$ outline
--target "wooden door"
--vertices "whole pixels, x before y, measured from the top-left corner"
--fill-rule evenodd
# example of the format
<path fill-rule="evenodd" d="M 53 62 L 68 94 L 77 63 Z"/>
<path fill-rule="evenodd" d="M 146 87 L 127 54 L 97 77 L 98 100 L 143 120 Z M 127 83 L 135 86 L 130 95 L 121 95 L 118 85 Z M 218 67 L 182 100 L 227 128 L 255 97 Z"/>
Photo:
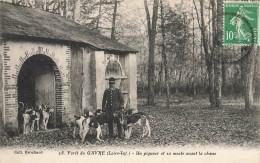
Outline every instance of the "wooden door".
<path fill-rule="evenodd" d="M 37 75 L 35 78 L 35 95 L 36 105 L 40 105 L 45 104 L 45 105 L 54 107 L 55 111 L 54 112 L 50 117 L 48 124 L 48 127 L 53 128 L 57 127 L 56 126 L 56 106 L 55 87 L 55 77 L 53 73 L 51 72 L 46 72 L 43 74 Z"/>

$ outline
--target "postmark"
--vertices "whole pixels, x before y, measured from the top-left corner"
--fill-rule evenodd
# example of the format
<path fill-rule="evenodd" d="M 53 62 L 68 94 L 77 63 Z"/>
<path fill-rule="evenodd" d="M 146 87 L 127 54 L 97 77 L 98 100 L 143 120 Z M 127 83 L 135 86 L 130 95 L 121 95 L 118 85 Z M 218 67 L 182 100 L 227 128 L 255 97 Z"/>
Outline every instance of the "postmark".
<path fill-rule="evenodd" d="M 226 45 L 258 45 L 258 17 L 259 3 L 255 2 L 224 2 L 224 27 L 223 44 Z"/>

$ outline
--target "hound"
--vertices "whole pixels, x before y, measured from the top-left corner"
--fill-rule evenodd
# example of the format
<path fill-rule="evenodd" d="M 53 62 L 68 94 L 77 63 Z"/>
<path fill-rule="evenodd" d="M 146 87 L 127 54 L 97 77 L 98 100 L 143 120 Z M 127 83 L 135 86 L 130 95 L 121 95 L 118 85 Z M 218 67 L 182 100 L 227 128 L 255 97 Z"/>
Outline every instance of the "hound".
<path fill-rule="evenodd" d="M 103 113 L 101 109 L 97 109 L 95 113 L 94 114 L 95 117 L 94 117 L 99 124 L 100 124 L 102 130 L 102 127 L 106 124 L 108 124 L 109 119 L 108 115 L 106 115 L 104 111 Z M 123 112 L 120 111 L 117 111 L 113 114 L 114 118 L 115 123 L 116 122 L 121 120 L 123 118 L 119 118 L 123 116 L 124 115 L 118 114 Z M 101 130 L 101 136 L 103 135 Z M 122 124 L 121 121 L 120 124 Z"/>
<path fill-rule="evenodd" d="M 24 119 L 23 114 L 25 113 L 25 109 L 24 104 L 23 102 L 19 102 L 18 113 L 18 122 L 19 126 L 18 127 L 18 131 L 21 132 L 23 131 L 22 126 Z"/>
<path fill-rule="evenodd" d="M 101 131 L 101 127 L 97 120 L 94 116 L 90 116 L 86 118 L 85 118 L 82 123 L 83 129 L 82 127 L 83 131 L 82 144 L 85 140 L 85 138 L 87 134 L 88 133 L 90 128 L 94 128 L 95 129 L 97 133 L 97 138 L 96 136 L 97 140 L 98 140 L 103 142 L 104 141 L 100 139 Z"/>
<path fill-rule="evenodd" d="M 106 124 L 108 124 L 108 117 L 104 112 L 103 113 L 101 109 L 97 109 L 95 113 L 94 114 L 95 118 L 101 126 L 102 126 Z"/>
<path fill-rule="evenodd" d="M 42 111 L 42 107 L 37 105 L 35 109 L 35 114 L 36 118 L 35 119 L 37 128 L 35 129 L 38 131 L 39 131 L 40 125 L 40 120 Z"/>
<path fill-rule="evenodd" d="M 24 115 L 23 113 L 24 125 L 23 130 L 23 134 L 28 134 L 30 130 L 30 115 L 26 113 Z"/>
<path fill-rule="evenodd" d="M 151 135 L 151 131 L 149 123 L 149 121 L 146 116 L 145 113 L 139 112 L 129 115 L 125 115 L 118 118 L 120 118 L 120 122 L 123 126 L 123 127 L 125 134 L 126 139 L 129 139 L 131 135 L 132 129 L 132 128 L 135 124 L 139 124 L 142 128 L 142 135 L 141 137 L 148 135 L 149 138 Z"/>
<path fill-rule="evenodd" d="M 35 126 L 34 128 L 36 118 L 37 116 L 36 117 L 36 112 L 32 107 L 31 109 L 32 111 L 30 115 L 30 132 L 34 132 L 34 130 Z"/>
<path fill-rule="evenodd" d="M 108 124 L 109 119 L 107 115 L 103 112 L 102 111 L 101 109 L 97 109 L 95 113 L 94 114 L 95 118 L 100 125 L 101 126 L 101 130 L 103 130 L 102 129 L 105 124 Z M 101 137 L 103 135 L 102 132 L 102 131 L 101 132 Z"/>
<path fill-rule="evenodd" d="M 45 105 L 43 105 L 43 112 L 42 110 L 43 117 L 43 121 L 44 129 L 47 130 L 47 126 L 49 118 L 52 112 L 53 114 L 54 110 L 53 107 L 48 107 Z"/>
<path fill-rule="evenodd" d="M 76 138 L 76 130 L 79 129 L 79 133 L 81 140 L 83 137 L 83 124 L 82 126 L 83 120 L 86 118 L 84 116 L 80 116 L 80 117 L 74 115 L 75 119 L 75 122 L 73 134 L 73 138 Z"/>
<path fill-rule="evenodd" d="M 76 133 L 77 129 L 79 130 L 79 134 L 81 139 L 83 139 L 83 119 L 84 121 L 87 117 L 92 116 L 93 116 L 93 113 L 89 111 L 85 110 L 84 109 L 84 114 L 83 116 L 79 116 L 79 117 L 75 115 L 74 114 L 75 122 L 73 134 L 73 138 L 76 138 Z"/>
<path fill-rule="evenodd" d="M 35 112 L 32 108 L 28 109 L 28 107 L 25 111 L 25 113 L 23 115 L 24 127 L 23 134 L 28 134 L 29 132 L 33 132 L 35 119 Z"/>
<path fill-rule="evenodd" d="M 132 109 L 129 109 L 125 111 L 125 115 L 130 115 L 138 113 L 139 114 L 147 116 L 146 115 L 146 114 L 142 112 L 136 112 L 136 111 Z"/>

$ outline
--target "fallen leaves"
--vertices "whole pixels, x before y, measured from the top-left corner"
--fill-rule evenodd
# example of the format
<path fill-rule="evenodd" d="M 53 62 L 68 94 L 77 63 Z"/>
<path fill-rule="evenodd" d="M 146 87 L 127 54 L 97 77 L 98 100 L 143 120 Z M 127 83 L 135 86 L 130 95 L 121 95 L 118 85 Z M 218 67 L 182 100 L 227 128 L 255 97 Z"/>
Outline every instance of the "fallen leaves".
<path fill-rule="evenodd" d="M 72 138 L 73 129 L 68 127 L 37 132 L 26 135 L 19 135 L 18 137 L 10 138 L 2 137 L 0 145 L 4 147 L 27 147 L 50 148 L 60 148 L 76 146 L 82 148 L 89 147 L 102 147 L 111 146 L 115 147 L 119 146 L 128 147 L 149 147 L 158 146 L 191 145 L 195 144 L 206 145 L 221 145 L 244 146 L 260 146 L 260 124 L 259 120 L 260 114 L 260 110 L 256 108 L 251 110 L 248 112 L 240 105 L 225 105 L 220 109 L 213 109 L 205 105 L 195 105 L 196 101 L 195 100 L 194 104 L 173 106 L 170 110 L 160 105 L 150 107 L 146 106 L 138 106 L 139 111 L 149 114 L 148 118 L 150 122 L 151 130 L 151 138 L 146 137 L 142 138 L 140 136 L 141 129 L 139 125 L 133 128 L 132 135 L 129 140 L 110 139 L 108 136 L 107 127 L 103 127 L 104 142 L 99 142 L 95 140 L 95 135 L 88 135 L 86 144 L 82 144 L 78 138 L 76 140 Z M 114 127 L 116 132 L 116 127 Z"/>

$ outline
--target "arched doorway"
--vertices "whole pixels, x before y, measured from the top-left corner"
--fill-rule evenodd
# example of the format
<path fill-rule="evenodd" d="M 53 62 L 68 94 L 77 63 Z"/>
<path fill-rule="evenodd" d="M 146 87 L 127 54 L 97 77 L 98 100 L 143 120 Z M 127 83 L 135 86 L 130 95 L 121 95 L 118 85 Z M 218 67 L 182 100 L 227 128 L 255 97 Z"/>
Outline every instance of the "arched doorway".
<path fill-rule="evenodd" d="M 54 106 L 55 110 L 54 114 L 49 118 L 48 128 L 54 128 L 61 123 L 61 114 L 57 110 L 61 100 L 61 96 L 59 95 L 61 91 L 61 82 L 60 73 L 54 61 L 49 57 L 45 55 L 38 54 L 30 57 L 23 64 L 20 70 L 17 83 L 18 89 L 18 102 L 22 102 L 30 107 L 35 107 L 36 105 L 40 105 L 44 104 L 48 106 Z"/>
<path fill-rule="evenodd" d="M 121 89 L 122 86 L 121 83 L 122 69 L 119 63 L 117 62 L 119 61 L 109 61 L 107 64 L 105 72 L 105 75 L 106 79 L 111 78 L 109 77 L 113 77 L 117 79 L 115 84 L 115 88 L 116 87 Z M 106 84 L 107 89 L 109 87 L 108 85 L 108 81 L 106 82 L 107 86 Z"/>

